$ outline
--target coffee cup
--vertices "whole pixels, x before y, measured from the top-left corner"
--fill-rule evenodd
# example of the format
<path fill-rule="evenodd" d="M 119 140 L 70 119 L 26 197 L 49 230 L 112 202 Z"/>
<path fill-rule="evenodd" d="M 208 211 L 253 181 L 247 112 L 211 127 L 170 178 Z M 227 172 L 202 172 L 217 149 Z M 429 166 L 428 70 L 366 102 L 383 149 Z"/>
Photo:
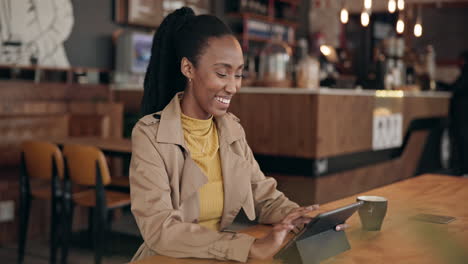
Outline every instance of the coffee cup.
<path fill-rule="evenodd" d="M 358 213 L 360 217 L 361 222 L 363 230 L 373 231 L 377 231 L 381 229 L 382 223 L 387 211 L 387 200 L 385 197 L 377 196 L 359 196 L 356 201 L 362 201 L 363 203 L 361 207 L 359 208 Z"/>

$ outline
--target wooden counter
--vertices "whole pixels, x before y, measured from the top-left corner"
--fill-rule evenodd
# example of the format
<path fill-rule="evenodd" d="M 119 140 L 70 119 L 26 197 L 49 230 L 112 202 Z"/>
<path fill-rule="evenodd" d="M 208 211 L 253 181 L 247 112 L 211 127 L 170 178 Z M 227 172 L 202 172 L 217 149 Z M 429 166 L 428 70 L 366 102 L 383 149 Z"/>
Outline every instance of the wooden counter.
<path fill-rule="evenodd" d="M 377 195 L 386 197 L 388 201 L 388 210 L 381 231 L 362 231 L 358 214 L 354 214 L 347 222 L 350 226 L 346 231 L 350 243 L 351 249 L 325 261 L 325 263 L 344 263 L 348 264 L 375 263 L 424 263 L 428 264 L 445 263 L 461 264 L 465 262 L 468 257 L 468 212 L 464 203 L 468 198 L 468 179 L 437 175 L 423 175 L 366 192 L 361 195 Z M 239 263 L 237 262 L 223 262 L 214 260 L 198 259 L 176 259 L 164 256 L 154 256 L 135 262 L 135 264 L 158 263 L 178 264 L 189 263 L 209 264 L 220 263 Z M 448 224 L 434 224 L 411 220 L 411 217 L 419 213 L 437 214 L 456 217 L 456 220 Z M 354 202 L 357 194 L 343 199 L 322 205 L 320 211 L 327 211 Z M 259 225 L 243 231 L 255 237 L 262 237 L 270 230 L 270 226 Z M 278 261 L 269 260 L 263 261 L 249 260 L 248 263 L 282 263 Z"/>
<path fill-rule="evenodd" d="M 374 90 L 322 89 L 314 90 L 291 88 L 243 88 L 231 101 L 230 111 L 239 117 L 245 130 L 248 142 L 253 151 L 258 157 L 263 170 L 277 179 L 281 190 L 289 197 L 300 204 L 323 203 L 413 176 L 417 168 L 426 140 L 428 130 L 414 131 L 409 138 L 401 156 L 395 159 L 389 159 L 332 173 L 333 166 L 342 166 L 367 159 L 383 153 L 374 151 L 372 146 L 373 116 L 378 97 L 386 97 L 384 90 L 377 96 Z M 410 92 L 396 91 L 385 100 L 398 102 L 402 117 L 403 137 L 407 132 L 413 121 L 431 118 L 447 118 L 450 93 L 442 92 Z M 321 163 L 321 170 L 325 170 L 325 175 L 317 177 L 317 162 Z M 267 161 L 261 162 L 264 157 Z"/>
<path fill-rule="evenodd" d="M 327 89 L 313 90 L 293 88 L 242 88 L 231 102 L 230 111 L 239 117 L 244 128 L 251 148 L 257 154 L 306 158 L 322 158 L 361 151 L 367 151 L 372 149 L 372 118 L 375 102 L 375 91 L 365 90 L 355 91 L 346 89 Z M 447 116 L 448 112 L 449 93 L 443 92 L 405 92 L 402 98 L 403 102 L 403 131 L 407 130 L 409 123 L 414 119 L 439 116 L 440 117 Z"/>

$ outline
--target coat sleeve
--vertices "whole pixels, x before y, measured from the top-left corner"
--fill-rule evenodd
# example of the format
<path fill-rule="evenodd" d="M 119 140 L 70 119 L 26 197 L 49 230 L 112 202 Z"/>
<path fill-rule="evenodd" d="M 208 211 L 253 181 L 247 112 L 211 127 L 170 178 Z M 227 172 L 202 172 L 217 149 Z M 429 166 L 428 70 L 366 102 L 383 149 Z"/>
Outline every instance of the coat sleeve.
<path fill-rule="evenodd" d="M 188 257 L 203 258 L 213 258 L 223 260 L 234 260 L 243 262 L 247 260 L 250 248 L 255 239 L 245 234 L 238 234 L 214 231 L 197 224 L 183 222 L 181 211 L 173 208 L 171 198 L 171 191 L 168 174 L 154 139 L 154 134 L 150 135 L 144 124 L 139 122 L 132 131 L 132 155 L 130 171 L 131 209 L 147 247 L 160 254 L 178 258 Z"/>
<path fill-rule="evenodd" d="M 256 213 L 258 216 L 258 220 L 260 223 L 273 224 L 280 222 L 292 209 L 299 207 L 297 204 L 291 201 L 281 192 L 277 190 L 277 183 L 275 179 L 270 177 L 266 177 L 261 170 L 244 136 L 242 142 L 245 156 L 255 171 L 251 179 L 251 183 Z"/>

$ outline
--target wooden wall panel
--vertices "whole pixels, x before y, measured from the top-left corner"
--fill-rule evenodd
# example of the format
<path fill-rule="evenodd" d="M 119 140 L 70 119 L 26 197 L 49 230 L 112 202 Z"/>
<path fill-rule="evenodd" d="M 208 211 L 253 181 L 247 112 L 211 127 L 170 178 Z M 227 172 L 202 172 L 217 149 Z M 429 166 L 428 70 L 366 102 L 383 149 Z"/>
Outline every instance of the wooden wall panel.
<path fill-rule="evenodd" d="M 82 102 L 72 102 L 68 104 L 68 110 L 70 114 L 87 115 L 97 114 L 98 115 L 105 115 L 109 116 L 110 121 L 109 126 L 110 130 L 109 137 L 114 138 L 121 138 L 123 133 L 123 104 L 119 103 L 104 103 Z"/>
<path fill-rule="evenodd" d="M 443 98 L 405 97 L 403 103 L 403 117 L 404 115 L 403 126 L 405 132 L 408 127 L 410 122 L 414 119 L 422 118 L 439 117 L 444 117 L 448 116 L 450 98 Z"/>
<path fill-rule="evenodd" d="M 63 102 L 58 102 L 36 101 L 10 101 L 6 102 L 1 102 L 0 107 L 0 115 L 38 115 L 59 114 L 63 114 L 67 112 L 67 104 Z"/>
<path fill-rule="evenodd" d="M 10 81 L 0 81 L 0 101 L 59 101 L 68 100 L 91 101 L 100 101 L 104 102 L 108 101 L 112 101 L 112 93 L 108 85 L 74 84 L 50 83 L 40 83 L 38 84 L 30 82 Z"/>
<path fill-rule="evenodd" d="M 315 157 L 321 158 L 362 151 L 372 150 L 372 123 L 374 104 L 375 99 L 371 96 L 332 95 L 331 95 L 318 95 L 317 130 L 317 147 Z"/>
<path fill-rule="evenodd" d="M 240 93 L 235 96 L 231 102 L 230 111 L 240 118 L 242 126 L 244 127 L 249 145 L 255 153 L 260 154 L 295 157 L 313 157 L 315 151 L 316 111 L 316 97 L 309 95 L 255 94 Z"/>
<path fill-rule="evenodd" d="M 37 116 L 28 115 L 0 116 L 0 138 L 2 139 L 0 142 L 0 167 L 9 166 L 18 166 L 20 159 L 20 145 L 22 141 L 39 137 L 65 137 L 68 133 L 68 114 L 59 114 L 57 115 L 35 115 Z"/>
<path fill-rule="evenodd" d="M 113 93 L 113 97 L 115 102 L 118 102 L 123 104 L 125 113 L 139 114 L 141 107 L 141 102 L 143 95 L 143 90 L 114 90 Z"/>

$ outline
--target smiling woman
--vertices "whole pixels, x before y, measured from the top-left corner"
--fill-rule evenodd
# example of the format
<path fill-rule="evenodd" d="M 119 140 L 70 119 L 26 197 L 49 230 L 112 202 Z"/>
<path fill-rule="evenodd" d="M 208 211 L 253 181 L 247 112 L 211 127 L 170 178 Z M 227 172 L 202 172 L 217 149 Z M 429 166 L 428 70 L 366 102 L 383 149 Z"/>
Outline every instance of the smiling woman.
<path fill-rule="evenodd" d="M 244 261 L 249 257 L 262 259 L 271 257 L 282 245 L 289 231 L 310 221 L 309 213 L 317 208 L 316 206 L 300 207 L 276 189 L 276 181 L 262 173 L 246 141 L 245 134 L 237 118 L 227 111 L 232 98 L 241 87 L 243 60 L 241 47 L 229 28 L 215 16 L 205 15 L 195 16 L 191 8 L 181 8 L 170 14 L 164 19 L 154 37 L 151 57 L 145 78 L 142 111 L 145 115 L 135 126 L 132 133 L 132 156 L 130 175 L 132 210 L 145 242 L 134 256 L 134 260 L 158 254 L 182 258 L 189 257 Z M 270 234 L 258 240 L 246 234 L 235 234 L 223 231 L 242 209 L 249 219 L 275 225 Z"/>

